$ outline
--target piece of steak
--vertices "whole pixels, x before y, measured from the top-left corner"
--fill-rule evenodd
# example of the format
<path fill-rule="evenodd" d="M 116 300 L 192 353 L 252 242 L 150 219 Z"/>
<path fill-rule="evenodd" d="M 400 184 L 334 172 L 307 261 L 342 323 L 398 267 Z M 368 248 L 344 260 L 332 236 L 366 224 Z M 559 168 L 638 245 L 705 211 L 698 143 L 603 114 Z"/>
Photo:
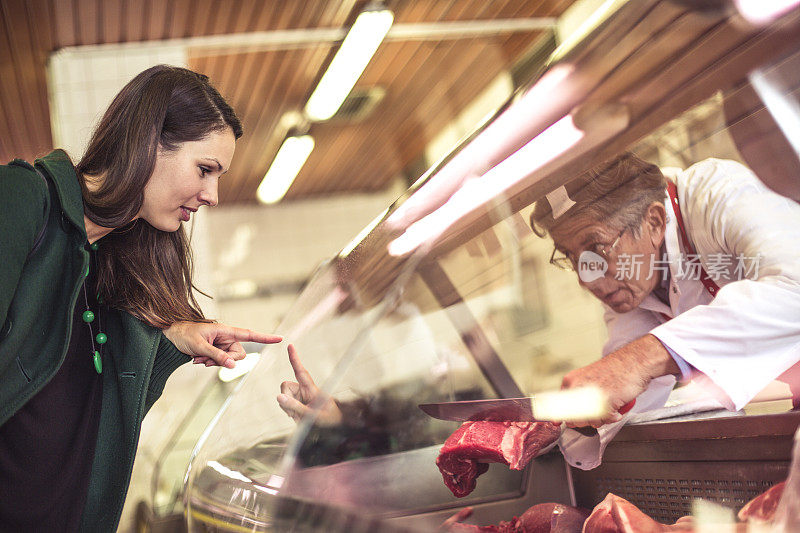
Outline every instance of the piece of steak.
<path fill-rule="evenodd" d="M 580 533 L 584 522 L 590 514 L 588 510 L 555 503 L 543 503 L 531 507 L 517 519 L 515 533 Z"/>
<path fill-rule="evenodd" d="M 441 524 L 438 530 L 451 533 L 513 533 L 513 530 L 510 529 L 512 522 L 503 521 L 497 526 L 493 525 L 487 526 L 481 526 L 461 523 L 461 521 L 472 515 L 473 511 L 473 507 L 465 507 L 450 517 Z M 518 519 L 514 516 L 514 520 Z"/>
<path fill-rule="evenodd" d="M 654 520 L 629 501 L 610 492 L 604 500 L 597 505 L 584 523 L 582 533 L 659 533 L 676 531 L 692 531 L 692 521 L 681 519 L 673 525 L 663 524 Z"/>
<path fill-rule="evenodd" d="M 786 480 L 775 485 L 766 491 L 749 501 L 738 513 L 738 517 L 740 521 L 747 521 L 752 518 L 758 520 L 767 522 L 772 521 L 786 484 Z"/>
<path fill-rule="evenodd" d="M 550 517 L 550 528 L 549 533 L 581 533 L 583 525 L 591 512 L 586 509 L 569 506 L 561 504 L 555 504 Z M 524 520 L 527 512 L 520 518 Z M 532 511 L 536 506 L 527 510 Z"/>
<path fill-rule="evenodd" d="M 560 425 L 549 422 L 513 422 L 476 421 L 463 423 L 445 442 L 436 461 L 445 483 L 456 497 L 464 497 L 474 490 L 477 477 L 488 470 L 488 463 L 494 462 L 507 464 L 511 469 L 520 470 L 525 467 L 530 460 L 548 446 L 557 440 L 561 432 Z"/>
<path fill-rule="evenodd" d="M 498 525 L 482 526 L 467 524 L 456 523 L 452 525 L 446 530 L 450 533 L 516 533 L 516 529 L 512 529 L 512 522 L 503 521 Z"/>
<path fill-rule="evenodd" d="M 519 517 L 515 517 L 510 521 L 501 521 L 499 525 L 481 526 L 457 523 L 471 514 L 471 508 L 464 509 L 442 525 L 444 530 L 453 533 L 580 533 L 584 521 L 589 514 L 588 510 L 555 503 L 543 503 L 532 506 Z"/>

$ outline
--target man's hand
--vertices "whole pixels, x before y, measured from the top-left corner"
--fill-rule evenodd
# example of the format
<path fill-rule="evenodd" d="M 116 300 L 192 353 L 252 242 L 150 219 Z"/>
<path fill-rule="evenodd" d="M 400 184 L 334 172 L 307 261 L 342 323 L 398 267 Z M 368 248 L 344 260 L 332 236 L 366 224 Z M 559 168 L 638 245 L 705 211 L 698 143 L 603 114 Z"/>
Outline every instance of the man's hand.
<path fill-rule="evenodd" d="M 205 364 L 205 366 L 224 366 L 230 368 L 235 367 L 235 361 L 242 359 L 247 355 L 240 343 L 246 341 L 265 343 L 280 343 L 283 337 L 259 333 L 246 329 L 233 327 L 217 323 L 204 323 L 183 321 L 174 323 L 168 328 L 163 330 L 164 335 L 182 352 L 193 357 L 195 364 Z"/>
<path fill-rule="evenodd" d="M 600 420 L 574 421 L 567 423 L 569 427 L 591 426 L 596 428 L 602 425 L 618 421 L 622 419 L 619 409 L 634 399 L 646 389 L 652 379 L 664 375 L 681 373 L 678 366 L 658 339 L 652 335 L 648 334 L 607 355 L 600 360 L 585 367 L 571 371 L 563 378 L 562 389 L 593 386 L 599 388 L 607 397 L 606 413 Z"/>
<path fill-rule="evenodd" d="M 328 426 L 340 425 L 343 421 L 342 414 L 334 400 L 330 398 L 324 400 L 319 389 L 313 380 L 310 374 L 301 363 L 296 349 L 290 344 L 288 348 L 289 360 L 295 375 L 297 382 L 285 381 L 280 386 L 281 393 L 277 397 L 278 404 L 293 420 L 298 421 L 311 413 L 313 409 L 320 408 L 316 420 L 317 424 Z M 318 406 L 317 402 L 324 402 Z"/>

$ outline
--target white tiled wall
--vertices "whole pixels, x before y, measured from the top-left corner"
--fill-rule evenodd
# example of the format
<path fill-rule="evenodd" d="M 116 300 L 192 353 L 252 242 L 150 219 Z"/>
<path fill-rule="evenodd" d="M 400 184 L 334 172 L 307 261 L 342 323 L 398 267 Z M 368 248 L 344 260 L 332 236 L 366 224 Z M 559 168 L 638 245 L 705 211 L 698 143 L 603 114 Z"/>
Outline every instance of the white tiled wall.
<path fill-rule="evenodd" d="M 208 221 L 212 276 L 214 287 L 219 287 L 234 281 L 249 280 L 261 285 L 276 281 L 289 282 L 305 280 L 321 262 L 334 256 L 401 193 L 399 186 L 376 194 L 350 195 L 279 203 L 273 206 L 219 207 L 209 213 Z M 247 299 L 218 302 L 219 317 L 222 321 L 257 330 L 275 328 L 295 296 L 285 295 L 267 301 Z"/>

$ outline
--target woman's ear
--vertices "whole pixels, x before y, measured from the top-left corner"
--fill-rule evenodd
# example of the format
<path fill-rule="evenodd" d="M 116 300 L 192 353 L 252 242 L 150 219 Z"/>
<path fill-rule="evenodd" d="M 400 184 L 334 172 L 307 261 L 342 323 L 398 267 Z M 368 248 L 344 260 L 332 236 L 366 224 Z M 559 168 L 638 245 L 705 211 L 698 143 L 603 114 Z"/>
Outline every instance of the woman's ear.
<path fill-rule="evenodd" d="M 649 233 L 652 245 L 657 248 L 660 247 L 664 239 L 666 223 L 666 213 L 664 205 L 659 202 L 652 202 L 648 208 L 644 220 Z"/>

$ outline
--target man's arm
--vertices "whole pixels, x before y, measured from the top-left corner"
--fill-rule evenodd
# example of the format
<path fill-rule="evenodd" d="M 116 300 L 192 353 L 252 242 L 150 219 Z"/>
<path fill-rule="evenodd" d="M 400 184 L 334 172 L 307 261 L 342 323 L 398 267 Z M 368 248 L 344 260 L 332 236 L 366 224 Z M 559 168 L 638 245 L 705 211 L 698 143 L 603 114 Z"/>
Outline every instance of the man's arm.
<path fill-rule="evenodd" d="M 567 424 L 571 427 L 579 427 L 589 425 L 594 427 L 621 420 L 621 416 L 618 411 L 625 404 L 633 400 L 646 389 L 652 379 L 666 375 L 680 375 L 681 371 L 678 365 L 661 342 L 654 335 L 647 334 L 607 355 L 594 363 L 572 371 L 565 376 L 562 382 L 562 388 L 568 388 L 592 386 L 597 387 L 608 397 L 607 414 L 598 420 L 578 421 Z"/>
<path fill-rule="evenodd" d="M 767 189 L 747 168 L 733 161 L 708 160 L 689 168 L 681 193 L 681 204 L 690 237 L 701 256 L 718 253 L 730 255 L 732 259 L 749 258 L 746 266 L 752 267 L 745 280 L 736 278 L 722 287 L 710 304 L 696 306 L 650 332 L 688 363 L 709 378 L 725 395 L 719 398 L 729 409 L 740 409 L 769 383 L 800 360 L 800 246 L 797 239 L 797 229 L 800 225 L 800 205 Z"/>

